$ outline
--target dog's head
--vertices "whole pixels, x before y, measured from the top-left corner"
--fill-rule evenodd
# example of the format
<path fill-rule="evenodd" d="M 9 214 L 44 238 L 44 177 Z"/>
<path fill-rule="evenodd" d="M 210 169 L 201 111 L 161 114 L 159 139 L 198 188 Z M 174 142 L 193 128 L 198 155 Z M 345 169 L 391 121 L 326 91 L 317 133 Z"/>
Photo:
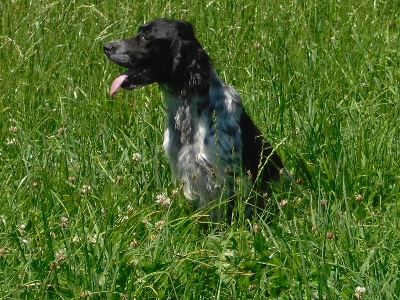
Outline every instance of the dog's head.
<path fill-rule="evenodd" d="M 133 89 L 139 86 L 146 85 L 157 82 L 168 86 L 171 90 L 181 92 L 189 86 L 198 83 L 200 77 L 204 77 L 200 73 L 207 73 L 207 79 L 209 74 L 210 64 L 209 58 L 195 37 L 193 27 L 188 23 L 184 21 L 162 19 L 158 19 L 140 26 L 137 34 L 131 38 L 122 39 L 106 43 L 104 46 L 104 51 L 107 57 L 113 62 L 128 69 L 128 70 L 117 77 L 112 84 L 110 90 L 110 95 L 113 96 L 120 88 Z"/>

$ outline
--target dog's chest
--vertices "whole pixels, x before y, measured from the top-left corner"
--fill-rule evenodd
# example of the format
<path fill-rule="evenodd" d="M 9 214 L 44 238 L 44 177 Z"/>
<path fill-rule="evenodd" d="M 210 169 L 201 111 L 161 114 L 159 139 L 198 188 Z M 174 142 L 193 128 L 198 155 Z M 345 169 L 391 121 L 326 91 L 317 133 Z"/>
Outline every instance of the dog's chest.
<path fill-rule="evenodd" d="M 166 103 L 167 127 L 164 136 L 163 148 L 169 159 L 171 168 L 177 179 L 183 183 L 183 190 L 186 197 L 192 200 L 200 200 L 200 202 L 207 202 L 211 199 L 215 199 L 221 191 L 221 187 L 230 186 L 233 176 L 241 162 L 241 131 L 239 123 L 241 108 L 240 99 L 235 91 L 226 86 L 222 86 L 218 80 L 215 88 L 210 88 L 210 94 L 204 98 L 198 97 L 192 98 L 188 104 L 183 103 L 171 94 L 164 92 L 164 99 Z M 229 193 L 230 187 L 223 191 Z"/>
<path fill-rule="evenodd" d="M 219 155 L 215 139 L 215 125 L 212 118 L 212 112 L 204 111 L 200 111 L 195 103 L 189 106 L 181 106 L 174 108 L 170 107 L 167 113 L 167 128 L 164 134 L 164 138 L 163 147 L 165 152 L 169 158 L 172 169 L 177 174 L 180 179 L 184 179 L 188 177 L 196 178 L 207 172 L 212 172 L 217 166 L 217 156 Z"/>
<path fill-rule="evenodd" d="M 170 165 L 173 172 L 177 178 L 183 185 L 183 191 L 187 199 L 196 201 L 200 201 L 199 205 L 203 205 L 212 199 L 216 198 L 219 191 L 219 186 L 222 186 L 226 175 L 222 170 L 227 168 L 227 164 L 220 157 L 224 154 L 220 151 L 219 141 L 216 140 L 215 125 L 212 109 L 200 110 L 197 102 L 193 101 L 190 106 L 169 106 L 167 109 L 167 126 L 164 136 L 163 148 L 169 159 Z"/>

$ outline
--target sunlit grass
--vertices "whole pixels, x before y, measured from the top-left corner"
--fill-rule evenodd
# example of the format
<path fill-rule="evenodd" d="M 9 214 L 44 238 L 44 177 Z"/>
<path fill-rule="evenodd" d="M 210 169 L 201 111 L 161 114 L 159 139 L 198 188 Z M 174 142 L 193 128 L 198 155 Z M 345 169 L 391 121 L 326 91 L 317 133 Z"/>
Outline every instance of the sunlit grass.
<path fill-rule="evenodd" d="M 90 4 L 76 1 L 7 1 L 0 3 L 0 198 L 0 298 L 11 299 L 400 299 L 400 251 L 399 224 L 400 170 L 399 15 L 397 3 L 378 1 L 343 1 L 336 3 L 317 1 L 264 2 L 260 1 L 158 2 L 151 1 Z M 258 219 L 246 224 L 237 213 L 233 227 L 206 228 L 201 212 L 193 211 L 172 179 L 168 164 L 161 147 L 164 127 L 163 103 L 157 86 L 146 87 L 132 92 L 119 92 L 114 100 L 108 97 L 109 86 L 120 70 L 103 56 L 103 42 L 133 34 L 142 23 L 157 17 L 183 18 L 194 24 L 199 39 L 209 53 L 220 76 L 239 90 L 248 112 L 273 144 L 301 185 L 302 191 L 283 191 L 277 187 L 269 197 L 281 207 L 271 223 Z"/>

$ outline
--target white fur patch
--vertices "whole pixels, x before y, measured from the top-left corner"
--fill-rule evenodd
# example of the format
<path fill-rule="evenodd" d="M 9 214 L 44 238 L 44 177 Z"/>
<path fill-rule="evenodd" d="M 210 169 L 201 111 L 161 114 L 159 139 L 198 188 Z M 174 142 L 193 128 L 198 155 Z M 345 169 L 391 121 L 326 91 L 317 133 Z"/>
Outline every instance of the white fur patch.
<path fill-rule="evenodd" d="M 226 199 L 234 193 L 233 186 L 234 174 L 240 170 L 242 145 L 239 120 L 242 112 L 242 106 L 240 98 L 236 90 L 222 82 L 213 70 L 211 78 L 210 91 L 207 97 L 199 97 L 192 99 L 187 109 L 183 109 L 179 99 L 174 96 L 164 87 L 163 91 L 167 114 L 167 128 L 164 134 L 163 148 L 169 159 L 172 170 L 175 175 L 183 184 L 184 195 L 198 206 L 207 206 L 215 200 Z M 216 209 L 211 211 L 211 219 L 218 220 L 221 216 L 221 212 Z M 181 123 L 189 122 L 190 126 L 184 127 Z"/>

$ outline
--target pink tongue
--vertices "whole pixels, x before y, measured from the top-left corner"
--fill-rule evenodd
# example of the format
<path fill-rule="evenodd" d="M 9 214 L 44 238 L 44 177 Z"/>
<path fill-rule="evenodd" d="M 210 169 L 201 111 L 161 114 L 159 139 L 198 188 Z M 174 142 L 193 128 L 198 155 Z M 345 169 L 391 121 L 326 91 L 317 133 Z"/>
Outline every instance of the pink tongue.
<path fill-rule="evenodd" d="M 122 84 L 128 76 L 129 75 L 123 74 L 119 76 L 118 76 L 113 82 L 110 89 L 110 96 L 113 97 L 114 95 L 121 86 Z"/>

